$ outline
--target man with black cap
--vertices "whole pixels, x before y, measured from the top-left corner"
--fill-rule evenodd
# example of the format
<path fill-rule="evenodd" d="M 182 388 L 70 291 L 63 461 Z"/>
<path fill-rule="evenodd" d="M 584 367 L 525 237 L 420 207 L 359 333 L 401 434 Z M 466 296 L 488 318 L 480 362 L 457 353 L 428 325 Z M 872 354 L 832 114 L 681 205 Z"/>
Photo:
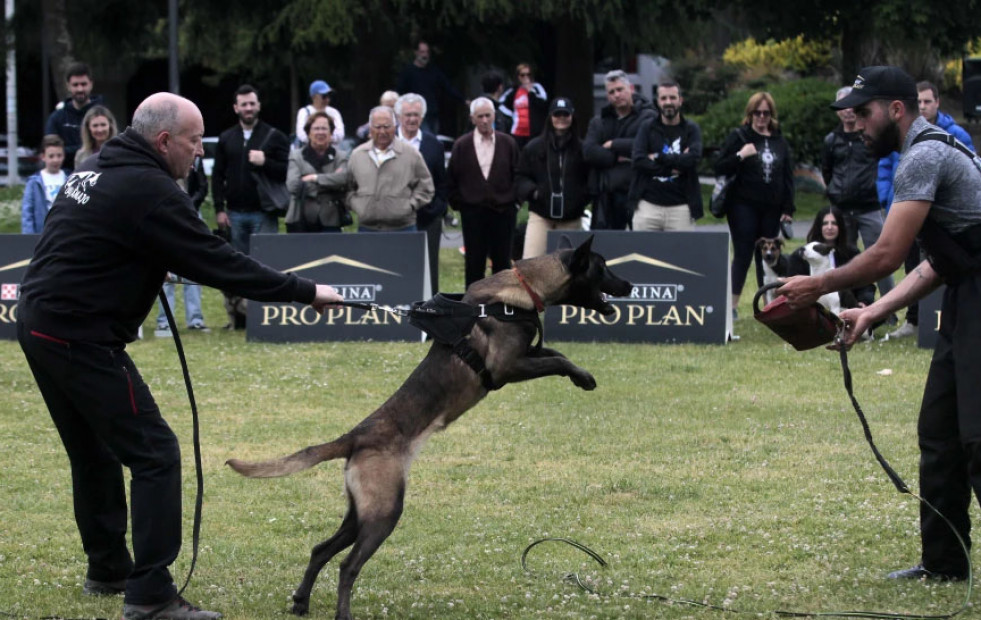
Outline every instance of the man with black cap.
<path fill-rule="evenodd" d="M 854 108 L 863 139 L 876 158 L 897 150 L 902 154 L 895 174 L 895 197 L 878 242 L 847 264 L 816 277 L 792 277 L 776 293 L 786 295 L 792 307 L 810 306 L 822 294 L 872 283 L 899 268 L 916 236 L 927 257 L 902 282 L 872 305 L 841 312 L 845 327 L 843 346 L 850 346 L 872 325 L 945 284 L 940 327 L 919 413 L 920 480 L 921 496 L 947 518 L 950 524 L 925 505 L 921 507 L 922 556 L 920 565 L 888 575 L 898 579 L 962 580 L 970 576 L 970 562 L 960 540 L 969 546 L 971 489 L 981 499 L 981 383 L 977 380 L 981 362 L 981 237 L 981 161 L 959 142 L 918 114 L 916 82 L 897 67 L 881 66 L 862 69 L 850 94 L 831 106 L 836 109 Z"/>
<path fill-rule="evenodd" d="M 671 80 L 659 83 L 656 90 L 659 114 L 641 124 L 633 143 L 632 160 L 635 174 L 630 194 L 630 204 L 637 203 L 632 220 L 633 231 L 646 231 L 691 230 L 695 221 L 704 215 L 697 165 L 702 156 L 701 127 L 681 114 L 682 98 L 679 85 Z"/>

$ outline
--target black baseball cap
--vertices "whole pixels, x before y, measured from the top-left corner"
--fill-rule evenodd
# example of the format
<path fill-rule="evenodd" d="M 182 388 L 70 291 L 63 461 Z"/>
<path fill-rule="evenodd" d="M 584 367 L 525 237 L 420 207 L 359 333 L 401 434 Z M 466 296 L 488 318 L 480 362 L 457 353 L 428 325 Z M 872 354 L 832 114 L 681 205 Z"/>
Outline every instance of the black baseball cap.
<path fill-rule="evenodd" d="M 857 107 L 873 100 L 915 100 L 918 95 L 915 80 L 907 73 L 898 67 L 892 66 L 872 66 L 861 69 L 854 83 L 850 94 L 831 104 L 832 108 L 838 110 Z"/>
<path fill-rule="evenodd" d="M 565 97 L 557 97 L 550 103 L 549 112 L 550 115 L 557 112 L 566 112 L 570 114 L 573 114 L 575 110 L 571 100 Z"/>

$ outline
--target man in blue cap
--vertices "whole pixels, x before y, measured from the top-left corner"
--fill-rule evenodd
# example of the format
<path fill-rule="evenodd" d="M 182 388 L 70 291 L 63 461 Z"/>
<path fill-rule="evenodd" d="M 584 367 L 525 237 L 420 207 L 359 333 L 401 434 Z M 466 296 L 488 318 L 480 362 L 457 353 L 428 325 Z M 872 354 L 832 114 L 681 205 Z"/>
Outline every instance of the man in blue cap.
<path fill-rule="evenodd" d="M 337 145 L 345 138 L 345 127 L 340 113 L 337 109 L 330 106 L 330 98 L 331 88 L 324 80 L 314 80 L 310 86 L 309 93 L 311 100 L 311 104 L 304 106 L 298 111 L 296 119 L 294 147 L 299 148 L 306 144 L 308 140 L 304 127 L 309 116 L 315 112 L 324 112 L 333 119 L 334 129 L 332 136 L 332 142 Z"/>

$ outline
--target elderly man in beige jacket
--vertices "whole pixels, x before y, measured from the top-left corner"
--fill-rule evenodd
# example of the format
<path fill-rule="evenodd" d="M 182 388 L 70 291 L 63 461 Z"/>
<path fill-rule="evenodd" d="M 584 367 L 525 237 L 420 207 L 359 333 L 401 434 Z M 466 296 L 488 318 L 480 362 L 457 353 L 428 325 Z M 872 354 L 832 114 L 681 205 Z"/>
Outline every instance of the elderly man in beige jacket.
<path fill-rule="evenodd" d="M 393 110 L 384 105 L 372 109 L 369 115 L 369 141 L 354 149 L 349 159 L 350 190 L 347 196 L 348 207 L 358 215 L 359 232 L 393 232 L 416 231 L 416 210 L 430 202 L 435 192 L 433 180 L 423 158 L 418 151 L 396 139 L 396 118 Z"/>

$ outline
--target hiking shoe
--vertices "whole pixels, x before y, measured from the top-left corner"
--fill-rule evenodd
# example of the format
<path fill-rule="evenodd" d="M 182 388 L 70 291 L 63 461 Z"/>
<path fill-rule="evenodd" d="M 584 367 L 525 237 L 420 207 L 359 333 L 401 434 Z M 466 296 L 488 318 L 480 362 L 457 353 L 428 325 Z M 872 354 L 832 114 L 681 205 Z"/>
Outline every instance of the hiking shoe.
<path fill-rule="evenodd" d="M 221 613 L 203 610 L 189 603 L 181 597 L 177 597 L 163 608 L 153 613 L 160 605 L 142 605 L 124 604 L 122 620 L 214 620 L 222 617 Z"/>
<path fill-rule="evenodd" d="M 83 585 L 82 591 L 84 595 L 93 596 L 113 596 L 124 593 L 126 586 L 126 580 L 113 581 L 107 582 L 90 579 L 86 579 Z"/>
<path fill-rule="evenodd" d="M 955 581 L 962 581 L 967 578 L 967 574 L 960 574 L 936 572 L 926 569 L 921 565 L 917 565 L 908 569 L 906 569 L 892 572 L 888 574 L 888 578 L 893 579 L 922 580 Z"/>
<path fill-rule="evenodd" d="M 169 325 L 158 325 L 155 330 L 154 334 L 156 338 L 168 338 L 172 337 L 172 334 Z"/>
<path fill-rule="evenodd" d="M 202 324 L 188 325 L 188 329 L 192 331 L 196 331 L 202 333 L 209 333 L 212 331 L 206 325 Z"/>
<path fill-rule="evenodd" d="M 904 321 L 901 326 L 887 335 L 885 340 L 891 340 L 903 338 L 915 335 L 917 331 L 917 326 Z"/>

